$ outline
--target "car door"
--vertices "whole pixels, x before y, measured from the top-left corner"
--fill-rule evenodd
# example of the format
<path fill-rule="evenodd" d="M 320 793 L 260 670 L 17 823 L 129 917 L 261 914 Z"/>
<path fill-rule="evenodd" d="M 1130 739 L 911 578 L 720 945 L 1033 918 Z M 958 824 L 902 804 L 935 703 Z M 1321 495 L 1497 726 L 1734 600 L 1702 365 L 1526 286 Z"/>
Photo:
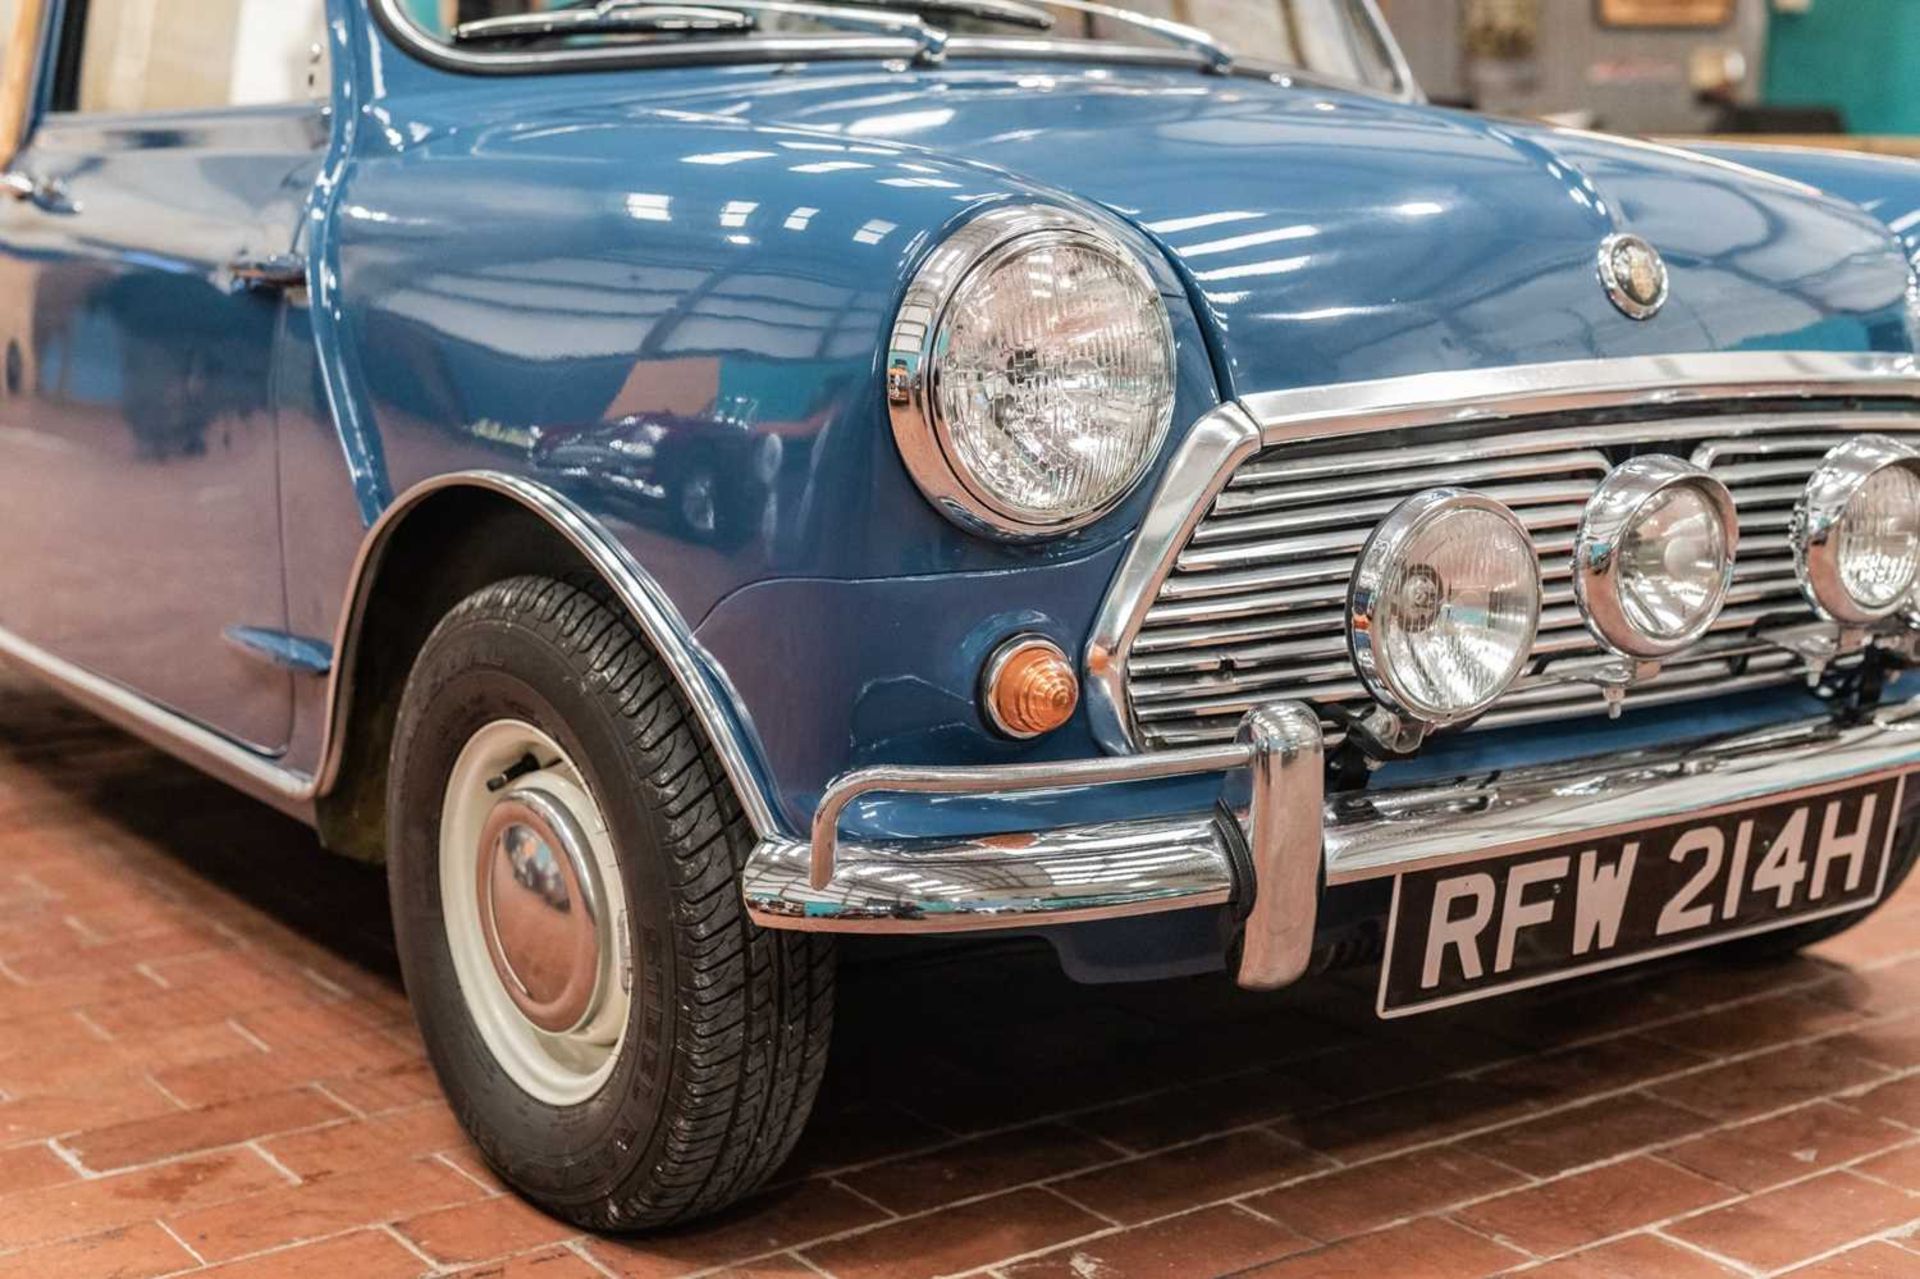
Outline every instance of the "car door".
<path fill-rule="evenodd" d="M 0 409 L 0 628 L 260 750 L 280 750 L 289 739 L 293 674 L 272 659 L 286 620 L 271 353 L 289 292 L 304 280 L 293 249 L 327 144 L 324 0 L 11 0 L 60 14 L 22 144 L 0 185 L 0 343 L 6 359 Z"/>

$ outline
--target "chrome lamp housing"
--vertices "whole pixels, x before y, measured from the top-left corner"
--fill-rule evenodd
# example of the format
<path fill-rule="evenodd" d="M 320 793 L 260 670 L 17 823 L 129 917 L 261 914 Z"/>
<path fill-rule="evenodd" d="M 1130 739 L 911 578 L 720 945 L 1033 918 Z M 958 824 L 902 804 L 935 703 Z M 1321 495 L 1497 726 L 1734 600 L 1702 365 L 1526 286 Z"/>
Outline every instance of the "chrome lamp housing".
<path fill-rule="evenodd" d="M 1472 719 L 1498 699 L 1521 673 L 1531 653 L 1543 604 L 1537 552 L 1527 529 L 1506 505 L 1483 495 L 1456 488 L 1438 488 L 1407 498 L 1374 529 L 1355 564 L 1348 591 L 1347 634 L 1353 664 L 1376 701 L 1398 720 L 1397 731 L 1369 734 L 1399 750 L 1426 731 Z"/>
<path fill-rule="evenodd" d="M 1110 512 L 1141 482 L 1163 445 L 1174 410 L 1176 353 L 1171 320 L 1152 276 L 1131 249 L 1092 219 L 1056 207 L 1022 206 L 989 209 L 935 247 L 911 282 L 896 317 L 886 361 L 885 386 L 893 432 L 901 458 L 918 487 L 938 510 L 970 531 L 1005 540 L 1047 538 L 1085 527 Z"/>
<path fill-rule="evenodd" d="M 1651 454 L 1631 459 L 1615 468 L 1598 487 L 1584 511 L 1575 541 L 1572 578 L 1576 601 L 1590 632 L 1614 654 L 1638 661 L 1650 661 L 1673 654 L 1702 637 L 1718 618 L 1732 583 L 1739 532 L 1734 500 L 1724 484 L 1693 463 L 1668 455 Z"/>
<path fill-rule="evenodd" d="M 1809 479 L 1795 508 L 1790 529 L 1796 572 L 1804 595 L 1821 619 L 1846 627 L 1869 627 L 1908 606 L 1920 571 L 1920 455 L 1907 445 L 1883 435 L 1865 434 L 1850 438 L 1827 453 Z"/>

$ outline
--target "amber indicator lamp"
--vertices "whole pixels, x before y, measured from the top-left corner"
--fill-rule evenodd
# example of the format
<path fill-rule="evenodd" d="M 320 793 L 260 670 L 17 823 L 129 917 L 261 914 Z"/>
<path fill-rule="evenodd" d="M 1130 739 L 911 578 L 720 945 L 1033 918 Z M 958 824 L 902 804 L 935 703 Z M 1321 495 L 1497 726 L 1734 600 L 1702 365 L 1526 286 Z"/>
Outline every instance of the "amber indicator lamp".
<path fill-rule="evenodd" d="M 987 664 L 983 678 L 983 697 L 989 722 L 1002 734 L 1017 739 L 1032 739 L 1061 727 L 1071 718 L 1079 702 L 1079 683 L 1072 665 L 1057 644 L 1038 636 L 1020 636 L 1001 644 Z"/>

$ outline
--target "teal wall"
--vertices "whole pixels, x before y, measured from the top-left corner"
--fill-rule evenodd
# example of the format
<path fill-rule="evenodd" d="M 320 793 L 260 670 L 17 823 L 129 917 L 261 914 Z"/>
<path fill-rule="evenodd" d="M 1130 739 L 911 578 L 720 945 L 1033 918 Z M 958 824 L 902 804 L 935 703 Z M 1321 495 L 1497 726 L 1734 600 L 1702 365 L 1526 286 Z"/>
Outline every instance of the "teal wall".
<path fill-rule="evenodd" d="M 1764 93 L 1767 103 L 1782 105 L 1832 105 L 1841 108 L 1852 132 L 1868 134 L 1920 134 L 1920 0 L 1813 0 L 1809 13 L 1774 13 L 1770 24 Z"/>

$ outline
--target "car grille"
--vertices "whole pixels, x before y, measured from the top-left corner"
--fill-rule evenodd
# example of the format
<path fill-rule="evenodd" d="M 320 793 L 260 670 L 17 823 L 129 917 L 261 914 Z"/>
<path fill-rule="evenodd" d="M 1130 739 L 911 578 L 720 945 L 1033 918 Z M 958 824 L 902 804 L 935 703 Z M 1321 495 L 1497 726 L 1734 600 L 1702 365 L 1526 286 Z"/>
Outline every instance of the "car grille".
<path fill-rule="evenodd" d="M 1242 714 L 1263 702 L 1298 699 L 1317 704 L 1332 727 L 1370 702 L 1346 652 L 1344 598 L 1355 560 L 1372 528 L 1406 497 L 1442 484 L 1471 488 L 1508 504 L 1531 531 L 1542 566 L 1545 607 L 1527 674 L 1474 727 L 1501 726 L 1605 710 L 1599 690 L 1562 677 L 1608 660 L 1584 626 L 1571 585 L 1571 546 L 1585 502 L 1612 467 L 1629 456 L 1655 451 L 1690 458 L 1723 480 L 1736 498 L 1741 527 L 1734 582 L 1726 607 L 1710 634 L 1627 694 L 1626 709 L 1788 683 L 1804 677 L 1799 659 L 1760 638 L 1771 628 L 1813 620 L 1797 586 L 1786 530 L 1799 492 L 1823 453 L 1852 433 L 1920 429 L 1920 418 L 1853 418 L 1839 413 L 1699 417 L 1685 421 L 1558 423 L 1433 441 L 1434 435 L 1278 445 L 1254 455 L 1234 474 L 1178 555 L 1134 637 L 1127 664 L 1129 702 L 1142 746 L 1164 748 L 1230 741 Z"/>

